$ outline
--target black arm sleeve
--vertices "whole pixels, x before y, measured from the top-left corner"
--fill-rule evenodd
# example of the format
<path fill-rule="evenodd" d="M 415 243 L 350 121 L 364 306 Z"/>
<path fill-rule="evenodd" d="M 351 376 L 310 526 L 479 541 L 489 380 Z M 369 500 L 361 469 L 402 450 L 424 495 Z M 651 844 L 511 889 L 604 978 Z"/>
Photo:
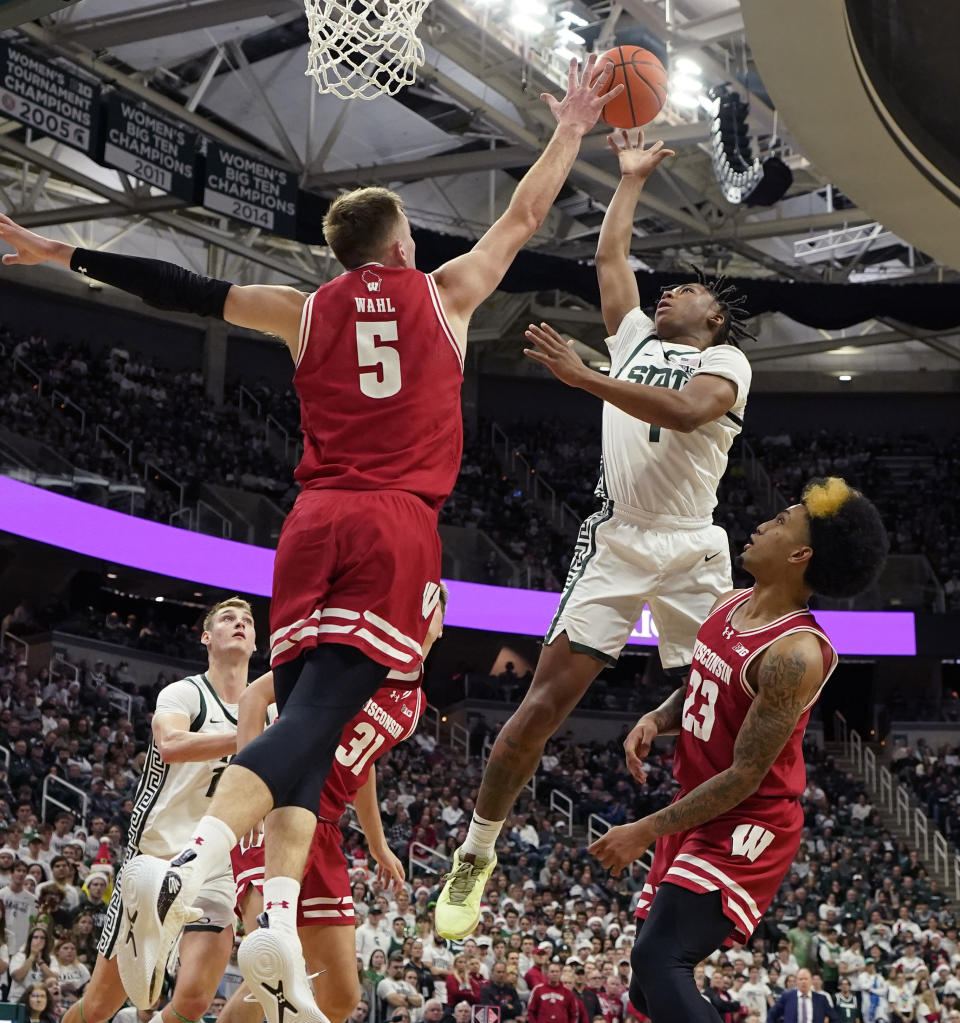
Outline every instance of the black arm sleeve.
<path fill-rule="evenodd" d="M 232 283 L 199 275 L 168 262 L 77 248 L 70 261 L 70 269 L 139 297 L 147 304 L 159 309 L 192 313 L 202 316 L 222 318 L 226 299 Z"/>

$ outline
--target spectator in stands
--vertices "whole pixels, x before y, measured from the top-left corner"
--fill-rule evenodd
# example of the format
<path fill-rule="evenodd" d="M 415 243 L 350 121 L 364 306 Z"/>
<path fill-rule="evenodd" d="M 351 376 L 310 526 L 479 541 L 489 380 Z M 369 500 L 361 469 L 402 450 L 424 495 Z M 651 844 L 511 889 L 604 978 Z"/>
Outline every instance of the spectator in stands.
<path fill-rule="evenodd" d="M 23 948 L 10 961 L 9 974 L 11 983 L 8 995 L 9 1000 L 16 1001 L 33 985 L 42 985 L 48 977 L 57 977 L 57 963 L 51 954 L 52 942 L 47 931 L 39 927 L 32 930 Z"/>
<path fill-rule="evenodd" d="M 12 949 L 21 949 L 27 942 L 31 921 L 35 915 L 37 903 L 36 895 L 26 889 L 25 884 L 27 865 L 22 861 L 15 861 L 11 871 L 11 876 L 8 885 L 0 891 L 0 900 L 4 904 L 6 931 Z"/>
<path fill-rule="evenodd" d="M 530 1023 L 580 1023 L 581 1004 L 572 991 L 565 987 L 561 981 L 561 963 L 552 961 L 547 968 L 547 978 L 545 982 L 536 985 L 532 990 L 527 1009 L 527 1017 Z"/>
<path fill-rule="evenodd" d="M 446 978 L 447 1005 L 456 1005 L 464 1000 L 470 1006 L 480 1003 L 480 984 L 477 978 L 470 973 L 467 960 L 464 955 L 456 955 L 453 960 L 453 966 Z"/>
<path fill-rule="evenodd" d="M 28 1023 L 56 1023 L 56 1017 L 52 1009 L 50 996 L 44 984 L 40 983 L 32 983 L 20 993 L 17 1000 L 20 1005 L 24 1006 Z"/>
<path fill-rule="evenodd" d="M 424 1000 L 415 987 L 404 979 L 403 954 L 399 951 L 392 954 L 389 958 L 387 968 L 387 975 L 377 984 L 377 996 L 385 1008 L 385 1018 L 391 1018 L 392 1011 L 399 1008 L 410 1010 L 421 1007 Z"/>
<path fill-rule="evenodd" d="M 515 1019 L 524 1011 L 517 989 L 507 980 L 507 965 L 504 959 L 495 962 L 492 968 L 490 981 L 481 988 L 480 1005 L 494 1005 L 500 1008 L 501 1020 L 507 1021 Z"/>

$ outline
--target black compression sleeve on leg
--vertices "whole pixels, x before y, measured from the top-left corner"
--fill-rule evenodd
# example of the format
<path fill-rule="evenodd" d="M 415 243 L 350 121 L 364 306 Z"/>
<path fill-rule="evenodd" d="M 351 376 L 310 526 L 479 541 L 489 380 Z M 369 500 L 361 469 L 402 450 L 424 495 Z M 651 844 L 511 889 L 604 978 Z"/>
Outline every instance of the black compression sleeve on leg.
<path fill-rule="evenodd" d="M 693 977 L 694 967 L 721 946 L 733 929 L 730 919 L 724 916 L 720 892 L 698 894 L 671 883 L 661 883 L 658 888 L 647 918 L 637 935 L 631 959 L 632 972 L 630 1000 L 639 1008 L 640 994 L 645 1005 L 642 1011 L 655 1023 L 719 1023 L 720 1017 L 713 1005 L 701 996 Z"/>
<path fill-rule="evenodd" d="M 384 682 L 389 669 L 370 659 L 354 647 L 337 644 L 322 644 L 298 658 L 302 668 L 276 722 L 236 755 L 233 761 L 255 773 L 272 792 L 275 807 L 296 806 L 317 812 L 322 791 L 344 728 Z"/>
<path fill-rule="evenodd" d="M 222 318 L 227 295 L 232 286 L 230 282 L 201 276 L 178 266 L 164 261 L 77 248 L 71 258 L 70 269 L 137 296 L 153 307 L 166 310 L 193 313 L 202 316 Z"/>

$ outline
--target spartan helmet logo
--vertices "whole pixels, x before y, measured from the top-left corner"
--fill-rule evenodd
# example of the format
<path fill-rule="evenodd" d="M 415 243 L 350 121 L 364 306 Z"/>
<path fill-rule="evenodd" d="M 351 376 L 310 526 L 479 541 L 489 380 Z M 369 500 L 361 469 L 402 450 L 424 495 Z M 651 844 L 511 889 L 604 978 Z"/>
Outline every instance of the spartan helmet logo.
<path fill-rule="evenodd" d="M 364 270 L 362 274 L 362 280 L 366 285 L 368 292 L 379 292 L 381 285 L 381 277 L 370 270 Z"/>

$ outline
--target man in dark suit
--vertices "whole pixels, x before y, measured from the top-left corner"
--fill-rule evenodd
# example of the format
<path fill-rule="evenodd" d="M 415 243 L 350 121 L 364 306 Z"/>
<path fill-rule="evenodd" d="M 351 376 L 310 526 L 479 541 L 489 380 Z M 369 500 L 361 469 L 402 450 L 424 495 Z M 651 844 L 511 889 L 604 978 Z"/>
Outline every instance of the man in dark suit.
<path fill-rule="evenodd" d="M 768 1023 L 825 1023 L 838 1023 L 839 1017 L 826 995 L 813 991 L 811 971 L 803 967 L 796 973 L 796 989 L 784 991 L 768 1012 L 767 1019 Z"/>

